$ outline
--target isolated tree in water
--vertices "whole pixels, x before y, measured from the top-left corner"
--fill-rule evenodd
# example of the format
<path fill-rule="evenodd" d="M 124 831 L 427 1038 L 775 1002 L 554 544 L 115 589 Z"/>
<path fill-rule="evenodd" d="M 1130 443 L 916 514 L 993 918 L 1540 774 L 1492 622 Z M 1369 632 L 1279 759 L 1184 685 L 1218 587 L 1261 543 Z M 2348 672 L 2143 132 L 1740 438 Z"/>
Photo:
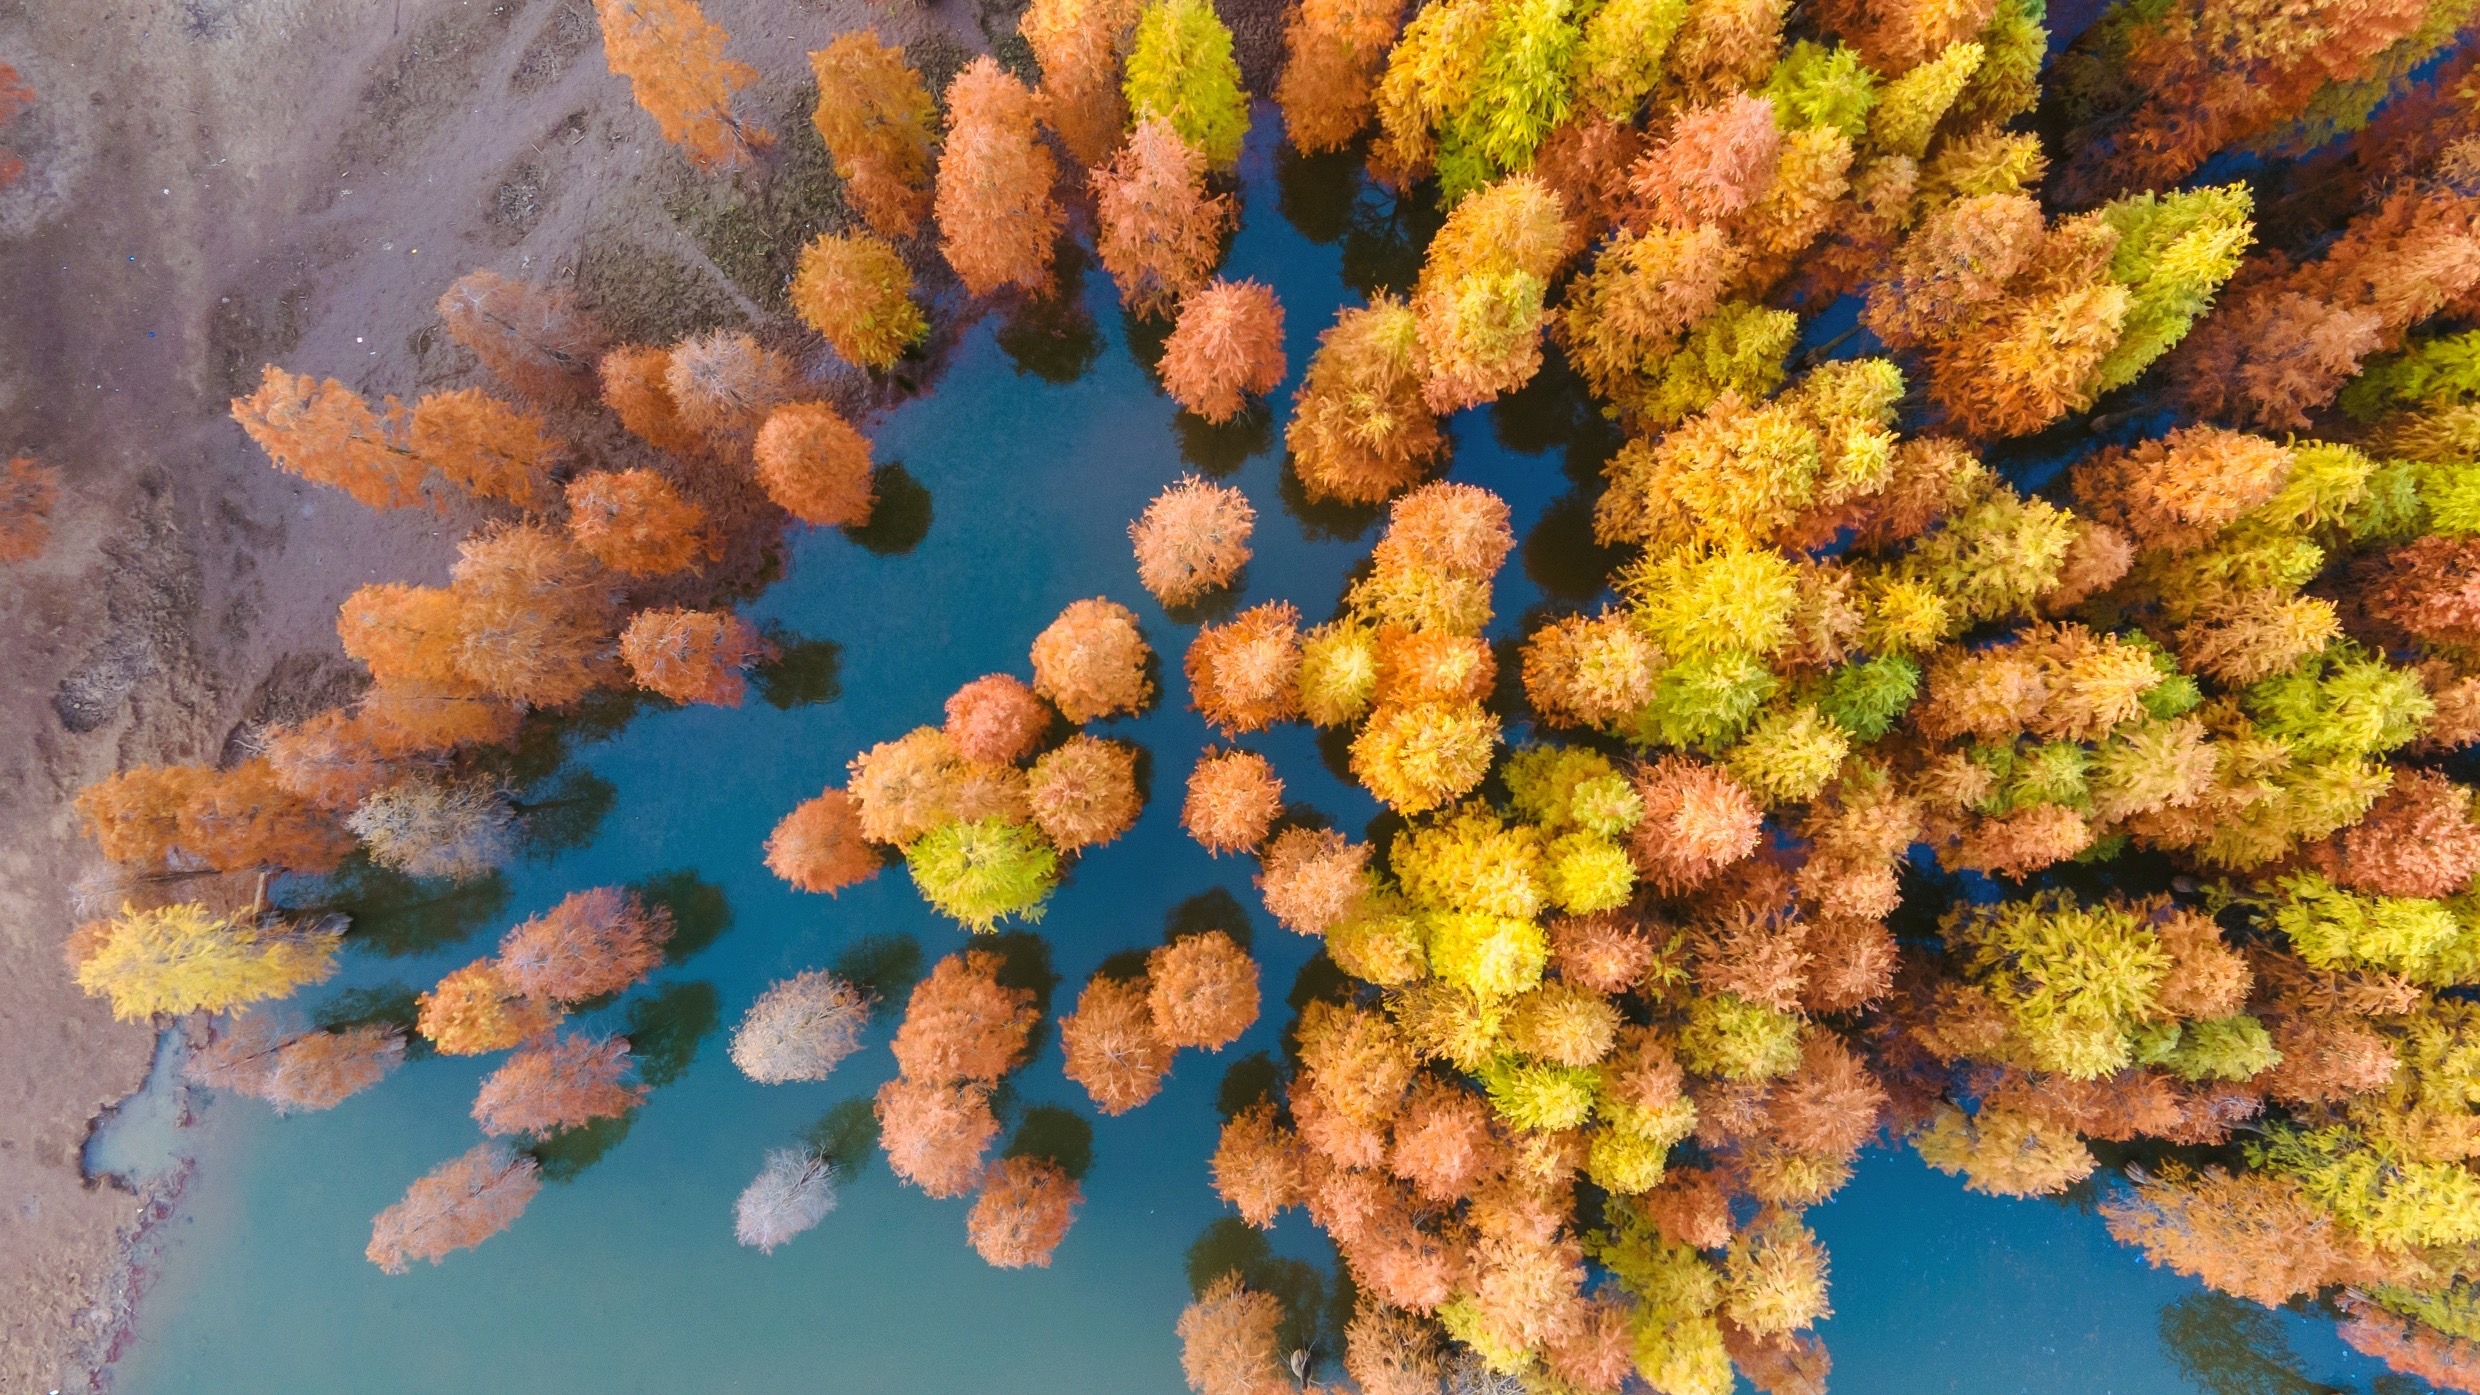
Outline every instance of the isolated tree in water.
<path fill-rule="evenodd" d="M 1083 1197 L 1080 1186 L 1054 1161 L 1029 1157 L 1005 1158 L 989 1170 L 968 1219 L 968 1240 L 976 1251 L 991 1265 L 1002 1268 L 1047 1267 L 1072 1222 Z"/>
<path fill-rule="evenodd" d="M 1022 1062 L 1037 1015 L 1030 991 L 1002 986 L 997 977 L 1002 963 L 996 955 L 982 951 L 969 951 L 943 958 L 913 991 L 892 1046 L 900 1068 L 907 1079 L 937 1083 L 961 1081 L 992 1085 Z"/>
<path fill-rule="evenodd" d="M 79 928 L 67 947 L 81 989 L 109 999 L 116 1018 L 141 1021 L 154 1014 L 220 1010 L 287 996 L 305 984 L 321 982 L 333 974 L 340 933 L 293 922 L 244 920 L 216 913 L 196 903 L 178 903 L 149 910 L 124 909 L 118 916 Z"/>
<path fill-rule="evenodd" d="M 827 403 L 796 402 L 777 408 L 759 430 L 754 447 L 757 480 L 770 499 L 799 521 L 817 526 L 858 527 L 867 523 L 876 503 L 870 441 Z"/>
<path fill-rule="evenodd" d="M 1205 191 L 1205 158 L 1181 139 L 1169 122 L 1157 117 L 1143 120 L 1111 161 L 1091 172 L 1098 217 L 1097 255 L 1114 278 L 1124 304 L 1140 314 L 1162 313 L 1176 306 L 1180 298 L 1204 284 L 1220 254 L 1222 235 L 1234 217 L 1230 198 Z"/>
<path fill-rule="evenodd" d="M 603 1118 L 619 1117 L 643 1102 L 648 1087 L 626 1081 L 632 1064 L 626 1039 L 567 1035 L 518 1051 L 481 1084 L 472 1113 L 487 1135 L 524 1134 L 541 1137 Z"/>
<path fill-rule="evenodd" d="M 748 668 L 774 658 L 778 651 L 744 619 L 720 610 L 641 610 L 620 633 L 620 653 L 640 687 L 679 702 L 704 702 L 719 707 L 738 707 L 749 691 Z"/>
<path fill-rule="evenodd" d="M 1039 139 L 1034 99 L 1023 84 L 986 55 L 975 58 L 952 82 L 947 95 L 951 126 L 938 169 L 936 208 L 943 253 L 970 293 L 983 296 L 1010 286 L 1040 294 L 1052 285 L 1052 249 L 1065 220 L 1052 191 L 1058 167 Z"/>
<path fill-rule="evenodd" d="M 692 0 L 595 0 L 610 70 L 629 79 L 636 101 L 657 123 L 663 135 L 702 169 L 730 169 L 747 164 L 756 150 L 772 144 L 773 136 L 761 127 L 744 123 L 732 113 L 733 95 L 758 81 L 758 71 L 724 56 L 728 33 L 708 20 Z"/>
<path fill-rule="evenodd" d="M 734 1062 L 748 1078 L 765 1083 L 825 1079 L 841 1061 L 860 1049 L 862 1032 L 871 1017 L 872 998 L 860 988 L 824 970 L 812 970 L 771 985 L 752 1006 L 735 1033 L 729 1051 Z"/>
<path fill-rule="evenodd" d="M 1181 304 L 1178 320 L 1165 345 L 1160 368 L 1166 390 L 1181 406 L 1214 424 L 1228 421 L 1242 410 L 1248 399 L 1270 393 L 1287 370 L 1282 345 L 1283 311 L 1271 288 L 1252 279 L 1235 283 L 1218 280 L 1189 295 Z"/>
<path fill-rule="evenodd" d="M 49 536 L 49 518 L 58 496 L 58 470 L 21 455 L 0 466 L 0 563 L 21 563 L 41 555 Z"/>
<path fill-rule="evenodd" d="M 918 72 L 906 63 L 901 46 L 887 46 L 866 30 L 844 33 L 810 56 L 819 94 L 812 121 L 848 193 L 872 230 L 889 239 L 910 239 L 930 207 L 934 106 Z"/>
<path fill-rule="evenodd" d="M 803 249 L 789 293 L 794 310 L 848 362 L 867 369 L 885 370 L 927 334 L 927 321 L 910 297 L 913 277 L 900 256 L 885 240 L 865 233 L 821 234 Z"/>
<path fill-rule="evenodd" d="M 775 826 L 765 846 L 765 861 L 770 871 L 800 890 L 832 894 L 875 875 L 882 865 L 879 856 L 862 834 L 859 816 L 849 796 L 843 790 L 831 789 L 797 807 Z"/>
<path fill-rule="evenodd" d="M 512 1224 L 541 1188 L 539 1171 L 534 1159 L 501 1143 L 483 1143 L 414 1182 L 403 1199 L 377 1215 L 365 1256 L 387 1273 L 402 1273 L 418 1258 L 437 1264 L 447 1253 L 477 1245 Z"/>
<path fill-rule="evenodd" d="M 402 1031 L 389 1023 L 324 1030 L 309 1029 L 288 1015 L 270 1008 L 237 1014 L 184 1064 L 184 1074 L 192 1083 L 266 1099 L 279 1114 L 327 1109 L 383 1078 L 402 1062 L 406 1043 Z"/>
<path fill-rule="evenodd" d="M 828 1159 L 805 1149 L 771 1149 L 761 1171 L 735 1202 L 735 1238 L 741 1245 L 759 1248 L 764 1254 L 820 1223 L 836 1206 L 838 1199 L 834 1167 Z"/>
<path fill-rule="evenodd" d="M 1141 583 L 1166 606 L 1184 605 L 1230 583 L 1250 558 L 1255 511 L 1240 490 L 1213 484 L 1192 475 L 1184 477 L 1155 497 L 1130 529 Z"/>
<path fill-rule="evenodd" d="M 501 974 L 516 992 L 551 1002 L 574 1003 L 623 991 L 659 966 L 675 925 L 669 908 L 645 902 L 636 892 L 617 887 L 595 887 L 571 893 L 549 910 L 517 924 L 502 939 L 498 961 Z"/>
<path fill-rule="evenodd" d="M 524 396 L 543 402 L 573 403 L 591 397 L 595 390 L 595 370 L 602 351 L 596 327 L 565 293 L 510 279 L 482 268 L 462 276 L 443 293 L 435 308 L 451 337 L 478 358 L 486 370 Z"/>
<path fill-rule="evenodd" d="M 563 1016 L 557 1005 L 519 994 L 492 959 L 484 957 L 448 974 L 417 1000 L 417 1031 L 445 1055 L 479 1055 L 511 1047 L 555 1026 Z"/>

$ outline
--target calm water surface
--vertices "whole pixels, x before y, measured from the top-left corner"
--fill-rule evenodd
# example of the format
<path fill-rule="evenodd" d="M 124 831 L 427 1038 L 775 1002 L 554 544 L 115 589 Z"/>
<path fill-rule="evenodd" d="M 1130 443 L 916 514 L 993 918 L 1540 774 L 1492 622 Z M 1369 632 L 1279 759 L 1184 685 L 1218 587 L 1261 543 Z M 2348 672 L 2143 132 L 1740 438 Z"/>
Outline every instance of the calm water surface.
<path fill-rule="evenodd" d="M 475 1250 L 389 1278 L 361 1258 L 371 1218 L 419 1175 L 477 1141 L 469 1101 L 496 1059 L 423 1059 L 329 1113 L 278 1120 L 254 1100 L 213 1099 L 184 1140 L 200 1161 L 116 1388 L 128 1395 L 618 1395 L 622 1392 L 915 1392 L 919 1395 L 1170 1395 L 1182 1389 L 1174 1334 L 1191 1248 L 1225 1214 L 1207 1184 L 1218 1083 L 1232 1058 L 1280 1050 L 1281 1002 L 1311 950 L 1257 910 L 1246 859 L 1210 859 L 1178 830 L 1179 789 L 1208 732 L 1186 711 L 1177 666 L 1196 617 L 1167 618 L 1136 583 L 1124 529 L 1155 492 L 1190 467 L 1220 471 L 1259 507 L 1258 548 L 1240 602 L 1291 599 L 1313 620 L 1326 616 L 1375 530 L 1364 517 L 1308 517 L 1282 497 L 1278 430 L 1184 437 L 1096 269 L 1081 289 L 1089 324 L 978 325 L 932 393 L 875 426 L 879 450 L 928 490 L 931 521 L 917 547 L 878 556 L 833 531 L 804 534 L 752 616 L 837 648 L 836 680 L 803 705 L 643 712 L 613 736 L 573 743 L 563 791 L 611 796 L 589 839 L 510 868 L 502 885 L 421 913 L 370 919 L 329 994 L 427 983 L 490 948 L 503 928 L 578 888 L 677 873 L 695 946 L 626 999 L 574 1025 L 630 1033 L 667 1080 L 608 1148 L 575 1152 L 515 1227 Z M 965 1247 L 965 1209 L 898 1186 L 874 1156 L 824 1224 L 769 1257 L 733 1244 L 730 1206 L 765 1155 L 892 1075 L 887 1023 L 827 1083 L 767 1087 L 740 1077 L 722 1048 L 731 1025 L 763 987 L 871 937 L 909 937 L 934 959 L 967 939 L 919 902 L 900 866 L 835 899 L 794 894 L 762 868 L 759 845 L 783 812 L 833 781 L 856 750 L 937 718 L 945 694 L 988 671 L 1027 672 L 1028 641 L 1066 602 L 1099 594 L 1134 606 L 1166 662 L 1170 703 L 1102 730 L 1152 752 L 1152 803 L 1130 836 L 1083 859 L 1041 923 L 1063 1011 L 1100 960 L 1159 942 L 1171 919 L 1247 906 L 1270 1011 L 1222 1059 L 1184 1052 L 1163 1095 L 1121 1119 L 1094 1119 L 1084 1212 L 1049 1270 L 997 1272 Z M 2304 1395 L 2321 1390 L 2414 1391 L 2341 1347 L 2325 1324 L 2225 1303 L 2115 1247 L 2089 1211 L 1971 1197 L 1906 1153 L 1882 1153 L 1811 1220 L 1833 1253 L 1836 1316 L 1825 1324 L 1838 1392 Z M 1456 421 L 1453 475 L 1507 496 L 1526 545 L 1499 584 L 1500 637 L 1543 602 L 1583 599 L 1607 560 L 1590 554 L 1585 493 L 1607 443 L 1577 396 L 1551 383 Z M 1334 168 L 1276 166 L 1265 109 L 1244 172 L 1245 222 L 1223 274 L 1272 282 L 1287 308 L 1292 387 L 1333 310 L 1373 283 L 1408 284 L 1412 245 L 1388 234 L 1392 205 Z M 1377 810 L 1297 727 L 1258 738 L 1299 801 L 1356 830 Z M 1050 1041 L 1015 1081 L 1015 1116 L 1049 1105 L 1092 1114 Z M 1296 1214 L 1272 1239 L 1278 1253 L 1327 1265 L 1332 1253 Z"/>

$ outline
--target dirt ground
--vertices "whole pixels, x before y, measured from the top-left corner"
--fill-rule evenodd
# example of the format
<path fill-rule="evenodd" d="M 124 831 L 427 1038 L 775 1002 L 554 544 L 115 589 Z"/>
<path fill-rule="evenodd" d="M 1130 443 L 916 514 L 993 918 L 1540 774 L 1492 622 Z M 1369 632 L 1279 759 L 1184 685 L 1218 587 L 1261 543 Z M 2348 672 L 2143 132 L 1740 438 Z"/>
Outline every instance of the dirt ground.
<path fill-rule="evenodd" d="M 95 1115 L 141 1084 L 157 1034 L 151 1025 L 118 1023 L 74 987 L 58 950 L 95 868 L 67 802 L 84 782 L 135 763 L 233 759 L 260 724 L 302 716 L 353 690 L 331 630 L 338 602 L 369 580 L 442 581 L 460 523 L 416 509 L 381 516 L 273 470 L 224 415 L 267 360 L 380 395 L 480 382 L 469 359 L 435 328 L 432 304 L 472 266 L 572 287 L 615 337 L 664 342 L 697 328 L 742 322 L 783 338 L 782 284 L 800 240 L 842 217 L 807 120 L 807 52 L 844 27 L 873 23 L 939 79 L 1014 23 L 1006 0 L 941 0 L 935 9 L 869 10 L 857 0 L 708 0 L 705 8 L 765 77 L 753 100 L 785 138 L 765 186 L 691 178 L 605 66 L 589 0 L 0 0 L 0 52 L 39 92 L 36 107 L 0 137 L 27 159 L 27 175 L 0 195 L 0 451 L 31 451 L 64 473 L 51 546 L 38 561 L 0 572 L 0 1391 L 101 1389 L 144 1276 L 130 1256 L 143 1218 L 163 1206 L 80 1166 Z M 1262 22 L 1243 38 L 1262 92 L 1272 33 Z"/>

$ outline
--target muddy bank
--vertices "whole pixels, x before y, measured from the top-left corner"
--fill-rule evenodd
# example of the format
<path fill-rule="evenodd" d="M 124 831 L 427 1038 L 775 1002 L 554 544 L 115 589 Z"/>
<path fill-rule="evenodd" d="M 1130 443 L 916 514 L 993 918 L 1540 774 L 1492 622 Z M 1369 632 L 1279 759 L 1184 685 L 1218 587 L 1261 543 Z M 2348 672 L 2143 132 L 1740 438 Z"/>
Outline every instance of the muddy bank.
<path fill-rule="evenodd" d="M 350 686 L 331 628 L 336 604 L 369 580 L 442 580 L 457 527 L 423 511 L 378 515 L 273 471 L 223 414 L 268 359 L 378 395 L 480 382 L 469 359 L 436 330 L 431 306 L 454 277 L 475 266 L 572 287 L 615 337 L 657 341 L 724 324 L 791 339 L 781 285 L 800 240 L 843 216 L 807 123 L 807 52 L 844 27 L 867 22 L 950 70 L 1013 23 L 1008 5 L 876 11 L 849 0 L 712 0 L 707 9 L 766 78 L 755 98 L 785 138 L 773 180 L 693 180 L 604 66 L 589 0 L 141 0 L 110 6 L 0 0 L 0 52 L 39 93 L 7 137 L 29 166 L 0 206 L 0 451 L 34 453 L 63 472 L 52 542 L 41 558 L 0 575 L 0 906 L 0 1390 L 97 1389 L 143 1282 L 144 1225 L 172 1205 L 172 1182 L 137 1188 L 80 1166 L 94 1119 L 145 1081 L 157 1039 L 149 1025 L 119 1023 L 72 984 L 58 948 L 97 886 L 68 801 L 83 783 L 130 764 L 235 758 L 260 726 L 313 712 Z"/>

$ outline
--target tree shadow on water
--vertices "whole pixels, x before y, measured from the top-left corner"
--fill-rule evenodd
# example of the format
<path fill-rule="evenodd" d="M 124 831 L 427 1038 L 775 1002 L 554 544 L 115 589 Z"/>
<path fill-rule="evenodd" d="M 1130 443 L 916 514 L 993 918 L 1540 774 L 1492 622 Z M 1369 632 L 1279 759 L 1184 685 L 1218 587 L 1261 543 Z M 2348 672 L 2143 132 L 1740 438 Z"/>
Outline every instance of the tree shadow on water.
<path fill-rule="evenodd" d="M 629 885 L 648 904 L 663 906 L 673 917 L 673 933 L 665 948 L 665 963 L 679 964 L 708 947 L 730 927 L 734 917 L 722 887 L 700 879 L 693 869 L 676 869 L 655 873 Z"/>
<path fill-rule="evenodd" d="M 1103 346 L 1097 326 L 1083 305 L 1083 286 L 1087 265 L 1085 253 L 1072 241 L 1062 239 L 1055 260 L 1055 286 L 1049 295 L 1022 300 L 993 335 L 1000 348 L 1008 354 L 1018 373 L 1061 385 L 1078 381 L 1099 361 Z"/>
<path fill-rule="evenodd" d="M 1216 1105 L 1219 1116 L 1228 1121 L 1256 1106 L 1274 1100 L 1281 1080 L 1279 1067 L 1267 1053 L 1259 1051 L 1237 1059 L 1226 1069 L 1218 1086 Z"/>
<path fill-rule="evenodd" d="M 1594 533 L 1595 495 L 1573 490 L 1553 502 L 1523 541 L 1521 552 L 1524 574 L 1547 594 L 1563 601 L 1586 602 L 1603 593 L 1608 575 L 1626 559 L 1625 550 L 1601 545 Z"/>
<path fill-rule="evenodd" d="M 720 1023 L 720 997 L 713 985 L 700 981 L 664 985 L 659 991 L 631 1002 L 626 1013 L 624 1034 L 643 1083 L 658 1088 L 676 1081 L 693 1062 L 703 1040 L 716 1031 Z"/>
<path fill-rule="evenodd" d="M 1278 479 L 1278 496 L 1285 513 L 1300 526 L 1304 538 L 1313 541 L 1356 542 L 1362 540 L 1385 513 L 1385 505 L 1353 505 L 1331 500 L 1311 501 L 1292 461 L 1287 459 Z"/>
<path fill-rule="evenodd" d="M 1253 948 L 1253 931 L 1246 908 L 1229 889 L 1214 887 L 1187 898 L 1173 907 L 1165 917 L 1164 943 L 1169 944 L 1187 936 L 1220 930 L 1244 951 Z"/>
<path fill-rule="evenodd" d="M 344 914 L 350 921 L 349 939 L 357 948 L 386 957 L 406 957 L 426 954 L 462 941 L 504 913 L 511 894 L 508 882 L 499 872 L 461 883 L 445 879 L 416 879 L 371 861 L 365 852 L 356 851 L 328 881 L 309 908 Z"/>
<path fill-rule="evenodd" d="M 1001 960 L 996 979 L 1003 986 L 1032 993 L 1037 1011 L 1047 1018 L 1051 1011 L 1052 996 L 1061 979 L 1052 964 L 1048 942 L 1034 932 L 1020 930 L 996 934 L 975 936 L 971 948 L 995 953 Z"/>
<path fill-rule="evenodd" d="M 418 1005 L 416 990 L 400 982 L 346 990 L 321 1003 L 313 1014 L 314 1026 L 327 1031 L 344 1031 L 367 1026 L 395 1027 L 404 1040 L 406 1059 L 423 1059 L 436 1053 L 430 1042 L 417 1031 Z"/>
<path fill-rule="evenodd" d="M 617 800 L 617 788 L 592 771 L 578 766 L 564 769 L 512 802 L 521 818 L 525 859 L 531 862 L 548 861 L 591 844 Z"/>
<path fill-rule="evenodd" d="M 917 940 L 903 933 L 868 936 L 850 943 L 834 961 L 831 972 L 873 996 L 882 1005 L 900 1002 L 924 974 L 924 954 Z"/>
<path fill-rule="evenodd" d="M 813 1153 L 831 1162 L 840 1182 L 850 1182 L 865 1168 L 876 1146 L 879 1131 L 871 1097 L 866 1096 L 843 1101 L 834 1106 L 804 1133 L 804 1141 Z"/>
<path fill-rule="evenodd" d="M 1357 147 L 1306 155 L 1286 141 L 1276 156 L 1276 185 L 1279 213 L 1303 236 L 1322 245 L 1337 242 L 1350 231 L 1359 194 L 1361 159 Z"/>
<path fill-rule="evenodd" d="M 1037 1105 L 1029 1107 L 1000 1155 L 1004 1158 L 1028 1157 L 1052 1162 L 1073 1180 L 1082 1180 L 1091 1168 L 1094 1135 L 1090 1123 L 1071 1110 L 1055 1105 Z"/>
<path fill-rule="evenodd" d="M 2187 1295 L 2165 1306 L 2159 1316 L 2159 1333 L 2164 1352 L 2190 1383 L 2208 1395 L 2346 1395 L 2345 1390 L 2310 1378 L 2273 1312 L 2221 1293 L 2208 1291 Z"/>
<path fill-rule="evenodd" d="M 841 647 L 832 640 L 803 638 L 772 622 L 764 627 L 765 636 L 777 649 L 777 658 L 756 668 L 752 674 L 762 701 L 779 710 L 836 701 L 841 697 L 840 673 Z"/>
<path fill-rule="evenodd" d="M 626 1137 L 632 1126 L 638 1110 L 632 1109 L 620 1116 L 598 1119 L 583 1125 L 561 1130 L 520 1150 L 535 1159 L 543 1181 L 563 1184 L 572 1182 Z"/>
<path fill-rule="evenodd" d="M 929 490 L 898 461 L 891 460 L 878 466 L 873 474 L 874 503 L 867 523 L 842 529 L 847 538 L 873 555 L 892 556 L 909 553 L 923 541 L 933 521 L 933 501 Z"/>
<path fill-rule="evenodd" d="M 1182 460 L 1207 475 L 1218 478 L 1231 474 L 1253 457 L 1271 450 L 1276 441 L 1272 408 L 1268 402 L 1259 399 L 1231 419 L 1217 424 L 1186 410 L 1175 416 L 1174 430 Z"/>
<path fill-rule="evenodd" d="M 1278 1350 L 1284 1354 L 1318 1348 L 1328 1291 L 1326 1276 L 1307 1261 L 1275 1255 L 1264 1234 L 1235 1217 L 1223 1217 L 1208 1225 L 1187 1250 L 1185 1269 L 1191 1292 L 1200 1295 L 1223 1275 L 1236 1273 L 1247 1288 L 1274 1296 L 1284 1309 L 1284 1320 L 1278 1331 Z"/>

